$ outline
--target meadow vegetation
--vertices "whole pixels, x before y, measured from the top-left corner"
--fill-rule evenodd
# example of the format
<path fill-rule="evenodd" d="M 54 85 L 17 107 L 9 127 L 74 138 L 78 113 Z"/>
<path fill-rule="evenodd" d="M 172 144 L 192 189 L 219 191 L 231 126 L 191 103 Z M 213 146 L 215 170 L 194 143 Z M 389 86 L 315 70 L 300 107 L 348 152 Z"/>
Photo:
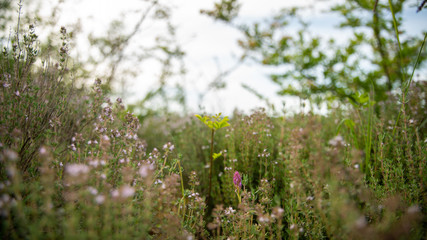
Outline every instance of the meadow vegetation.
<path fill-rule="evenodd" d="M 139 117 L 128 110 L 120 98 L 112 100 L 105 92 L 108 87 L 103 79 L 96 79 L 90 87 L 77 87 L 72 71 L 68 69 L 69 36 L 65 27 L 59 30 L 57 48 L 49 53 L 50 58 L 41 59 L 34 25 L 28 25 L 23 35 L 18 31 L 3 47 L 0 59 L 0 233 L 1 239 L 424 239 L 427 233 L 427 124 L 427 85 L 424 81 L 408 83 L 408 91 L 389 93 L 386 100 L 375 102 L 375 92 L 358 96 L 353 105 L 345 104 L 330 108 L 327 114 L 301 113 L 290 115 L 283 111 L 268 115 L 264 109 L 255 109 L 249 116 L 235 111 L 231 117 L 202 113 L 198 116 L 169 113 L 148 118 Z"/>

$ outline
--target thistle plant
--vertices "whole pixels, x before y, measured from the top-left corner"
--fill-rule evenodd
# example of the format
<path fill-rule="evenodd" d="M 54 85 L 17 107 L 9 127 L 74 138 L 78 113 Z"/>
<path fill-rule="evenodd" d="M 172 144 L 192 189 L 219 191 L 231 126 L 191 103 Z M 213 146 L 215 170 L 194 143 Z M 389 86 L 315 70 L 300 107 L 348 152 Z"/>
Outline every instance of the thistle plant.
<path fill-rule="evenodd" d="M 229 120 L 228 115 L 221 119 L 221 113 L 216 114 L 218 115 L 208 116 L 203 116 L 203 117 L 197 114 L 195 116 L 202 122 L 211 129 L 211 134 L 210 155 L 210 165 L 209 182 L 208 199 L 208 203 L 209 201 L 211 196 L 212 180 L 212 176 L 213 160 L 219 157 L 222 154 L 214 154 L 213 152 L 214 136 L 216 130 L 226 127 L 231 125 L 228 122 Z"/>

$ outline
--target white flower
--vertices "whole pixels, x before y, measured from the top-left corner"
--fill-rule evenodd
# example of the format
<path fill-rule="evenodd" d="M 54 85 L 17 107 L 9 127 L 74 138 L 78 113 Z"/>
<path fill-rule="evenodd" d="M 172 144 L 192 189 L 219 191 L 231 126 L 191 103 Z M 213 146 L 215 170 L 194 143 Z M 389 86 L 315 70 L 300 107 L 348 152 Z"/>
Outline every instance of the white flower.
<path fill-rule="evenodd" d="M 115 189 L 111 192 L 111 196 L 115 198 L 119 197 L 119 195 L 120 195 L 118 190 L 116 189 Z"/>
<path fill-rule="evenodd" d="M 261 216 L 261 218 L 260 216 L 258 220 L 263 223 L 268 223 L 269 221 L 268 217 Z"/>
<path fill-rule="evenodd" d="M 138 172 L 141 176 L 141 177 L 146 178 L 148 176 L 150 169 L 150 165 L 146 164 L 142 165 Z"/>
<path fill-rule="evenodd" d="M 70 147 L 72 151 L 76 151 L 77 150 L 73 142 L 70 146 Z"/>
<path fill-rule="evenodd" d="M 90 170 L 88 166 L 83 164 L 70 164 L 68 165 L 67 165 L 65 170 L 67 174 L 69 174 L 71 176 L 76 177 L 82 174 L 87 174 L 89 171 Z"/>
<path fill-rule="evenodd" d="M 97 195 L 95 198 L 95 202 L 98 204 L 100 204 L 104 203 L 105 199 L 105 196 L 101 195 Z"/>
<path fill-rule="evenodd" d="M 41 147 L 39 150 L 39 153 L 43 155 L 47 153 L 47 151 L 45 147 Z"/>
<path fill-rule="evenodd" d="M 345 142 L 342 136 L 340 135 L 338 135 L 336 136 L 330 140 L 329 139 L 329 143 L 328 141 L 329 145 L 335 146 L 342 145 L 340 146 L 345 146 L 346 143 Z"/>
<path fill-rule="evenodd" d="M 420 210 L 419 206 L 415 205 L 412 206 L 407 209 L 407 212 L 410 214 L 412 214 L 420 212 Z"/>
<path fill-rule="evenodd" d="M 306 199 L 306 201 L 310 201 L 314 200 L 314 197 L 312 196 L 308 196 Z"/>
<path fill-rule="evenodd" d="M 95 188 L 91 186 L 90 185 L 87 189 L 92 195 L 96 195 L 98 192 L 99 191 Z"/>
<path fill-rule="evenodd" d="M 121 189 L 121 196 L 125 198 L 132 197 L 133 197 L 135 193 L 135 189 L 129 186 L 123 186 Z"/>
<path fill-rule="evenodd" d="M 230 205 L 230 207 L 225 209 L 224 213 L 227 215 L 228 215 L 232 214 L 236 212 L 236 210 L 234 210 Z"/>
<path fill-rule="evenodd" d="M 111 140 L 110 139 L 107 135 L 103 135 L 102 138 L 102 140 L 107 141 Z"/>
<path fill-rule="evenodd" d="M 355 223 L 358 228 L 362 228 L 366 226 L 367 223 L 365 218 L 366 217 L 363 216 L 359 217 L 356 221 L 356 223 Z"/>

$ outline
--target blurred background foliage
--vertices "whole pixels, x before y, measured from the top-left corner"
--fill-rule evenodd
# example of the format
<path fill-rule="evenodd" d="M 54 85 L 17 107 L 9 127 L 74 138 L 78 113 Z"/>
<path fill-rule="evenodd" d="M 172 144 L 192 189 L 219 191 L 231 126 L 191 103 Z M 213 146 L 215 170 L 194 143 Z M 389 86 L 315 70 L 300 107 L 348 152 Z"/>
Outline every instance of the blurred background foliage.
<path fill-rule="evenodd" d="M 282 9 L 279 14 L 270 17 L 261 22 L 250 25 L 240 23 L 238 17 L 239 5 L 236 0 L 222 0 L 215 4 L 213 10 L 205 10 L 201 12 L 242 31 L 243 37 L 239 40 L 239 44 L 245 51 L 245 57 L 257 63 L 283 70 L 274 71 L 270 76 L 271 80 L 280 87 L 279 95 L 292 95 L 311 100 L 313 104 L 331 103 L 337 100 L 342 103 L 350 101 L 355 104 L 364 105 L 361 97 L 373 92 L 375 102 L 385 101 L 392 92 L 400 89 L 405 84 L 404 80 L 408 79 L 415 66 L 417 55 L 423 42 L 423 35 L 411 36 L 404 31 L 399 32 L 401 49 L 399 49 L 393 24 L 393 18 L 387 1 L 354 0 L 341 1 L 330 8 L 327 13 L 333 15 L 339 15 L 337 26 L 343 34 L 351 33 L 346 43 L 337 43 L 334 39 L 315 35 L 310 32 L 310 18 L 307 14 L 307 10 L 317 7 L 326 1 L 321 1 L 313 6 L 289 8 Z M 402 12 L 408 8 L 415 12 L 423 7 L 422 1 L 390 1 L 397 21 L 397 26 L 400 31 L 403 23 Z M 425 50 L 420 54 L 418 69 L 423 69 L 427 54 Z M 299 26 L 295 35 L 289 30 L 291 26 Z"/>

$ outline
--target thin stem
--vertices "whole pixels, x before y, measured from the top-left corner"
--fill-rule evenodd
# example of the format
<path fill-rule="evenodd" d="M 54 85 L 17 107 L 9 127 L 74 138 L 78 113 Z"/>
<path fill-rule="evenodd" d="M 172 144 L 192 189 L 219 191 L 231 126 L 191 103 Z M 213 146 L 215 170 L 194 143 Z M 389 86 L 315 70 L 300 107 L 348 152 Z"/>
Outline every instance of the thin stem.
<path fill-rule="evenodd" d="M 210 166 L 209 180 L 209 184 L 208 199 L 212 198 L 211 197 L 212 180 L 212 176 L 213 160 L 213 149 L 214 137 L 214 133 L 215 131 L 212 127 L 211 134 L 211 138 L 210 155 Z"/>
<path fill-rule="evenodd" d="M 427 32 L 426 32 L 421 46 L 411 75 L 408 83 L 407 83 L 403 92 L 403 97 L 402 95 L 403 100 L 405 98 L 407 94 L 414 75 L 416 69 L 420 59 L 421 54 L 425 44 L 427 37 Z M 395 125 L 393 129 L 392 136 L 394 136 L 398 123 L 400 119 L 401 113 L 402 113 L 405 102 L 405 101 L 402 100 L 401 105 L 401 107 L 395 123 Z"/>
<path fill-rule="evenodd" d="M 180 162 L 179 160 L 177 161 L 180 175 L 181 181 L 181 186 L 182 196 L 184 197 L 185 195 L 184 190 L 183 179 L 181 165 L 180 166 Z"/>

